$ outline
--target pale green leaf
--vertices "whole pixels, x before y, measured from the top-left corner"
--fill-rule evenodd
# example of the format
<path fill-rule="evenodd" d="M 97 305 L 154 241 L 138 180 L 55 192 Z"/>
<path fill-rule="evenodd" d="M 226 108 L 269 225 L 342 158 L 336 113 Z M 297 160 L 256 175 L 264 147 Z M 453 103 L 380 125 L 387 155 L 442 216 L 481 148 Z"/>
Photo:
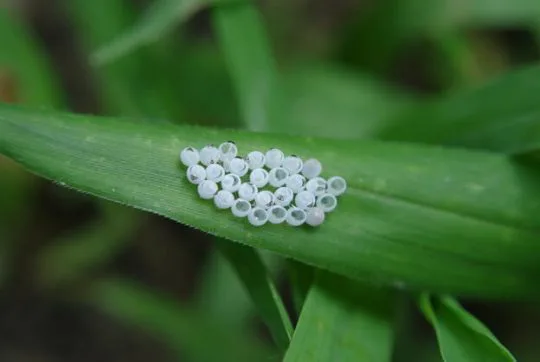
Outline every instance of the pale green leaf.
<path fill-rule="evenodd" d="M 247 291 L 229 262 L 219 251 L 215 250 L 212 253 L 203 270 L 196 297 L 196 305 L 203 310 L 210 317 L 234 328 L 246 325 L 254 310 L 253 305 Z"/>
<path fill-rule="evenodd" d="M 309 361 L 318 362 L 343 361 L 386 362 L 390 361 L 394 335 L 393 326 L 394 299 L 391 292 L 369 287 L 338 276 L 323 272 L 319 272 L 309 293 L 301 315 L 290 347 L 285 358 L 285 362 L 297 362 Z"/>
<path fill-rule="evenodd" d="M 516 362 L 515 358 L 510 353 L 482 323 L 464 309 L 457 301 L 452 298 L 447 296 L 437 297 L 431 297 L 427 294 L 423 294 L 420 298 L 420 306 L 426 317 L 432 324 L 436 332 L 441 354 L 445 362 L 475 362 L 479 361 L 506 362 Z"/>
<path fill-rule="evenodd" d="M 331 140 L 163 124 L 159 125 L 115 119 L 30 111 L 11 106 L 0 106 L 0 152 L 14 159 L 32 171 L 66 186 L 162 215 L 213 234 L 251 246 L 268 249 L 288 257 L 353 278 L 366 279 L 411 288 L 476 296 L 513 298 L 537 295 L 540 216 L 540 170 L 519 163 L 499 154 L 402 143 Z M 323 226 L 316 229 L 268 225 L 256 228 L 224 211 L 219 211 L 209 202 L 199 199 L 196 190 L 184 177 L 185 170 L 178 162 L 178 152 L 187 145 L 200 146 L 226 140 L 235 140 L 242 152 L 279 146 L 286 152 L 320 159 L 325 167 L 324 176 L 341 175 L 348 181 L 349 189 Z"/>

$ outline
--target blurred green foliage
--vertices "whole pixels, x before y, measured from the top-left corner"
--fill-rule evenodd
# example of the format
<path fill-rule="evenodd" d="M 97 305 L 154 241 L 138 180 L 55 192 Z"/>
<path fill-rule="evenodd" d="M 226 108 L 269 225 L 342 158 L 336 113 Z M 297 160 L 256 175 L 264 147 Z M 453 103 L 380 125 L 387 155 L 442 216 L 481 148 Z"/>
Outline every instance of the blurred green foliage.
<path fill-rule="evenodd" d="M 61 233 L 39 248 L 30 262 L 34 290 L 47 290 L 53 300 L 62 291 L 80 297 L 75 303 L 90 304 L 119 320 L 157 336 L 180 360 L 207 361 L 275 360 L 314 361 L 358 360 L 367 361 L 507 361 L 515 359 L 483 324 L 453 299 L 426 293 L 451 290 L 471 295 L 537 298 L 539 221 L 537 176 L 540 142 L 540 103 L 537 98 L 539 67 L 522 64 L 522 58 L 537 61 L 540 38 L 540 3 L 534 0 L 417 1 L 385 0 L 369 4 L 341 1 L 313 4 L 300 0 L 259 4 L 251 1 L 154 0 L 142 3 L 126 0 L 70 0 L 61 3 L 97 85 L 100 107 L 95 113 L 144 119 L 140 126 L 101 119 L 69 129 L 74 117 L 0 107 L 0 152 L 61 183 L 175 218 L 205 231 L 267 248 L 356 279 L 368 271 L 362 284 L 297 262 L 267 264 L 257 250 L 216 239 L 217 251 L 206 263 L 194 306 L 162 296 L 139 284 L 113 277 L 106 266 L 129 247 L 148 219 L 142 212 L 96 200 L 97 213 L 75 228 L 66 221 Z M 198 128 L 173 128 L 171 122 L 272 132 L 278 135 L 235 134 L 248 145 L 279 143 L 293 150 L 292 141 L 282 134 L 301 136 L 306 149 L 326 148 L 321 157 L 332 161 L 347 154 L 354 194 L 343 206 L 350 216 L 316 234 L 262 232 L 258 239 L 244 234 L 229 221 L 206 222 L 195 215 L 200 210 L 183 189 L 178 201 L 187 207 L 179 216 L 113 185 L 122 164 L 110 163 L 111 178 L 85 175 L 82 165 L 95 173 L 91 160 L 109 149 L 133 167 L 145 157 L 133 142 L 124 150 L 112 147 L 130 133 L 155 142 L 168 132 L 185 132 L 181 137 L 222 138 L 236 133 Z M 20 11 L 0 4 L 0 100 L 35 108 L 70 109 L 68 92 L 50 50 Z M 0 157 L 0 279 L 4 288 L 17 280 L 19 255 L 33 234 L 27 234 L 41 183 L 9 160 Z M 435 329 L 441 357 L 418 335 L 407 337 L 412 343 L 405 349 L 395 329 L 413 330 L 412 319 L 400 327 L 394 311 L 402 304 L 392 289 L 406 287 L 414 300 L 418 289 L 423 289 L 420 308 Z M 291 315 L 300 319 L 294 332 L 285 311 L 288 299 L 276 292 L 286 267 L 296 309 Z M 84 150 L 84 136 L 98 137 L 100 147 L 79 155 L 82 161 L 71 168 L 61 164 L 73 158 L 65 146 Z M 261 316 L 278 348 L 253 336 L 250 318 L 255 313 Z M 509 347 L 521 361 L 537 361 L 540 353 L 534 342 Z M 474 199 L 460 185 L 470 188 L 487 187 L 491 194 Z M 383 139 L 379 147 L 356 147 L 357 139 Z M 387 187 L 379 182 L 391 180 L 393 207 L 386 195 L 374 197 Z M 153 167 L 167 161 L 157 157 L 175 152 L 157 147 Z M 427 209 L 399 207 L 399 200 L 420 202 Z M 410 164 L 422 164 L 422 175 L 406 176 Z M 509 41 L 500 33 L 509 29 L 521 32 Z M 449 149 L 445 147 L 485 150 L 491 154 Z M 356 224 L 352 236 L 338 233 Z M 167 175 L 167 165 L 154 173 Z M 525 42 L 512 41 L 525 33 Z M 387 141 L 409 142 L 402 147 Z M 521 333 L 510 329 L 504 337 Z M 435 219 L 429 208 L 439 208 Z M 540 330 L 523 340 L 534 340 Z"/>

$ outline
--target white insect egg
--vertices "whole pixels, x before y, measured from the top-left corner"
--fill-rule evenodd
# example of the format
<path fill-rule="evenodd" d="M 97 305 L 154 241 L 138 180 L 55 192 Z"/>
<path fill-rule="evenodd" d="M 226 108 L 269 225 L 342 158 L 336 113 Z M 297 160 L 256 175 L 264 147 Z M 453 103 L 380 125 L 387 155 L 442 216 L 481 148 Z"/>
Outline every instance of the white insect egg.
<path fill-rule="evenodd" d="M 181 151 L 180 155 L 180 159 L 183 164 L 188 167 L 199 163 L 200 159 L 198 150 L 192 147 L 186 147 Z"/>
<path fill-rule="evenodd" d="M 286 187 L 279 187 L 274 193 L 275 199 L 275 203 L 278 205 L 285 207 L 289 205 L 293 201 L 294 195 L 293 191 L 290 188 Z"/>
<path fill-rule="evenodd" d="M 206 177 L 207 179 L 212 181 L 219 182 L 224 178 L 225 174 L 226 174 L 224 169 L 221 165 L 217 164 L 211 164 L 207 166 L 206 171 Z"/>
<path fill-rule="evenodd" d="M 330 193 L 336 196 L 338 196 L 344 193 L 347 187 L 347 183 L 346 183 L 345 179 L 339 176 L 335 176 L 328 179 L 327 184 L 327 189 L 328 193 Z"/>
<path fill-rule="evenodd" d="M 258 192 L 255 197 L 255 202 L 256 206 L 261 207 L 259 208 L 267 209 L 271 207 L 273 205 L 275 198 L 274 194 L 272 192 L 265 190 Z"/>
<path fill-rule="evenodd" d="M 236 157 L 238 153 L 238 149 L 235 143 L 231 141 L 228 141 L 223 143 L 218 147 L 220 154 L 220 161 L 224 161 L 228 160 L 229 161 Z"/>
<path fill-rule="evenodd" d="M 234 174 L 226 174 L 221 182 L 221 185 L 222 189 L 231 192 L 235 192 L 239 189 L 242 182 L 239 176 Z"/>
<path fill-rule="evenodd" d="M 324 222 L 325 218 L 325 213 L 323 209 L 318 207 L 313 207 L 308 210 L 307 213 L 306 219 L 306 223 L 311 226 L 318 226 L 322 224 Z"/>
<path fill-rule="evenodd" d="M 302 159 L 294 155 L 290 156 L 287 156 L 283 161 L 282 167 L 286 169 L 289 173 L 291 175 L 297 174 L 302 171 L 303 167 L 303 163 Z"/>
<path fill-rule="evenodd" d="M 250 213 L 251 209 L 251 205 L 249 201 L 242 199 L 236 199 L 233 204 L 231 208 L 231 210 L 234 216 L 239 217 L 245 217 Z"/>
<path fill-rule="evenodd" d="M 250 183 L 242 183 L 238 191 L 238 194 L 241 199 L 246 199 L 244 200 L 250 201 L 254 200 L 258 192 L 258 188 L 254 185 Z"/>
<path fill-rule="evenodd" d="M 254 170 L 255 169 L 264 167 L 266 160 L 265 156 L 262 152 L 256 151 L 252 151 L 246 156 L 246 160 L 250 169 Z"/>
<path fill-rule="evenodd" d="M 231 207 L 234 203 L 235 202 L 235 198 L 233 194 L 229 191 L 223 190 L 221 190 L 217 192 L 217 193 L 214 197 L 214 203 L 217 208 L 222 209 L 227 209 Z"/>
<path fill-rule="evenodd" d="M 284 207 L 277 205 L 273 205 L 268 211 L 268 215 L 269 217 L 268 221 L 273 224 L 280 224 L 284 222 L 287 218 L 287 211 Z"/>
<path fill-rule="evenodd" d="M 322 209 L 326 212 L 330 212 L 334 210 L 337 206 L 337 200 L 336 198 L 333 194 L 327 193 L 317 197 L 317 200 L 316 205 Z"/>
<path fill-rule="evenodd" d="M 320 177 L 316 177 L 308 181 L 305 186 L 306 190 L 312 193 L 316 196 L 323 195 L 326 191 L 327 183 L 324 179 Z"/>
<path fill-rule="evenodd" d="M 268 150 L 265 157 L 266 158 L 265 163 L 266 167 L 270 169 L 275 169 L 273 168 L 281 167 L 285 157 L 283 152 L 280 150 L 276 148 L 271 148 L 273 149 Z"/>
<path fill-rule="evenodd" d="M 207 166 L 213 163 L 217 163 L 220 159 L 220 153 L 218 149 L 214 146 L 212 145 L 207 145 L 200 150 L 199 154 L 200 158 L 200 162 L 204 165 Z"/>
<path fill-rule="evenodd" d="M 236 157 L 238 158 L 233 158 L 229 163 L 228 167 L 230 172 L 237 175 L 241 177 L 245 175 L 248 171 L 249 170 L 247 162 L 244 159 Z"/>
<path fill-rule="evenodd" d="M 197 186 L 199 196 L 203 199 L 212 199 L 217 192 L 218 190 L 218 185 L 213 181 L 208 180 L 204 180 Z"/>
<path fill-rule="evenodd" d="M 277 167 L 270 170 L 269 175 L 269 184 L 274 187 L 281 187 L 285 185 L 288 177 L 289 177 L 288 171 L 281 167 Z"/>
<path fill-rule="evenodd" d="M 259 188 L 261 188 L 267 185 L 269 181 L 269 174 L 266 170 L 261 168 L 258 168 L 253 170 L 250 174 L 250 182 Z"/>
<path fill-rule="evenodd" d="M 268 221 L 269 217 L 267 211 L 259 207 L 256 207 L 252 209 L 248 215 L 248 220 L 252 226 L 261 226 L 265 224 Z"/>
<path fill-rule="evenodd" d="M 295 207 L 288 209 L 286 220 L 287 223 L 292 226 L 299 226 L 305 223 L 307 218 L 307 215 L 305 211 L 299 208 Z"/>
<path fill-rule="evenodd" d="M 206 171 L 204 167 L 200 165 L 191 165 L 193 166 L 189 166 L 186 172 L 186 175 L 189 181 L 193 184 L 199 184 L 206 179 Z"/>
<path fill-rule="evenodd" d="M 303 164 L 302 171 L 301 171 L 304 176 L 308 179 L 312 179 L 319 176 L 321 174 L 322 170 L 322 165 L 318 160 L 314 159 L 307 159 Z"/>
<path fill-rule="evenodd" d="M 296 174 L 289 176 L 286 182 L 286 186 L 291 189 L 294 193 L 298 193 L 304 189 L 306 182 L 306 178 L 303 176 L 299 174 Z"/>
<path fill-rule="evenodd" d="M 295 198 L 295 205 L 299 208 L 304 210 L 309 208 L 315 206 L 316 199 L 314 194 L 308 191 L 303 191 L 299 193 L 298 193 Z"/>

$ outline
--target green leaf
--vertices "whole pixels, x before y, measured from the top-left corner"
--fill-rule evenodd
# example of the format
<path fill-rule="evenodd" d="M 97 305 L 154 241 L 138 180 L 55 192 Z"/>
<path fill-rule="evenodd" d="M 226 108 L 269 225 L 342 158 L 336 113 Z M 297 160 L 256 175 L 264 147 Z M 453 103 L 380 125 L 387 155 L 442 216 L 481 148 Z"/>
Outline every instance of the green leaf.
<path fill-rule="evenodd" d="M 501 27 L 522 26 L 537 27 L 540 19 L 540 3 L 534 0 L 518 0 L 514 1 L 500 0 L 474 0 L 459 2 L 452 0 L 433 0 L 428 2 L 419 0 L 386 0 L 378 2 L 369 11 L 359 11 L 359 16 L 352 18 L 351 25 L 347 27 L 347 31 L 344 44 L 344 56 L 349 60 L 366 68 L 380 72 L 388 71 L 394 59 L 404 47 L 416 41 L 428 39 L 437 41 L 441 36 L 461 30 L 475 30 L 482 27 Z"/>
<path fill-rule="evenodd" d="M 129 54 L 138 48 L 155 42 L 168 33 L 173 30 L 176 25 L 186 20 L 196 12 L 210 3 L 212 0 L 155 0 L 144 14 L 141 19 L 128 29 L 123 32 L 109 43 L 103 46 L 94 53 L 92 57 L 93 63 L 98 66 L 103 66 Z"/>
<path fill-rule="evenodd" d="M 353 281 L 324 272 L 319 272 L 315 282 L 309 293 L 289 350 L 286 355 L 285 362 L 304 361 L 349 361 L 386 362 L 390 361 L 393 341 L 393 297 L 392 293 L 363 285 Z"/>
<path fill-rule="evenodd" d="M 369 138 L 379 127 L 379 123 L 398 114 L 406 106 L 411 104 L 412 100 L 388 85 L 369 77 L 365 74 L 357 74 L 335 66 L 311 65 L 305 64 L 296 67 L 281 75 L 272 90 L 270 117 L 271 130 L 292 134 L 302 135 L 308 133 L 312 136 L 347 139 Z"/>
<path fill-rule="evenodd" d="M 540 86 L 537 80 L 540 75 L 540 66 L 533 66 L 501 77 L 480 88 L 436 100 L 427 105 L 417 106 L 396 117 L 378 132 L 378 138 L 386 140 L 413 141 L 434 144 L 444 144 L 484 149 L 513 154 L 531 151 L 540 148 L 540 104 L 536 95 L 540 90 Z"/>
<path fill-rule="evenodd" d="M 136 284 L 121 280 L 109 280 L 96 283 L 85 294 L 86 300 L 127 323 L 156 334 L 164 342 L 177 353 L 181 360 L 185 359 L 204 362 L 237 362 L 270 361 L 278 359 L 256 339 L 235 329 L 224 326 L 212 319 L 208 318 L 204 312 L 189 306 L 181 306 L 174 300 L 146 290 Z"/>
<path fill-rule="evenodd" d="M 240 105 L 242 117 L 246 126 L 251 130 L 260 131 L 269 129 L 268 116 L 270 91 L 275 77 L 275 66 L 267 39 L 257 11 L 252 2 L 247 0 L 232 3 L 218 4 L 214 7 L 212 12 L 214 24 L 221 47 L 227 61 Z"/>
<path fill-rule="evenodd" d="M 264 321 L 270 330 L 272 336 L 278 347 L 283 350 L 287 348 L 291 339 L 293 328 L 287 312 L 279 295 L 263 263 L 261 258 L 255 249 L 240 245 L 236 245 L 224 240 L 216 240 L 217 246 L 220 252 L 225 256 L 237 273 L 254 302 L 258 310 Z"/>
<path fill-rule="evenodd" d="M 2 47 L 0 54 L 0 88 L 3 82 L 8 82 L 13 88 L 13 101 L 33 106 L 59 107 L 61 103 L 61 91 L 54 78 L 45 53 L 20 21 L 4 7 L 0 6 L 0 43 Z"/>
<path fill-rule="evenodd" d="M 76 31 L 85 50 L 90 53 L 97 47 L 108 42 L 117 34 L 134 21 L 136 15 L 132 5 L 125 0 L 97 0 L 93 1 L 79 0 L 73 0 L 65 3 L 76 26 Z M 117 114 L 125 114 L 140 116 L 144 114 L 145 104 L 142 100 L 138 102 L 137 93 L 140 92 L 137 80 L 141 79 L 142 60 L 140 54 L 124 59 L 119 62 L 94 70 L 103 83 L 102 92 L 104 96 L 105 108 Z"/>
<path fill-rule="evenodd" d="M 211 318 L 229 326 L 235 327 L 247 325 L 248 322 L 253 313 L 253 304 L 243 284 L 239 279 L 231 264 L 226 259 L 219 251 L 215 250 L 212 253 L 204 268 L 196 297 L 196 305 L 202 310 Z"/>
<path fill-rule="evenodd" d="M 511 354 L 482 323 L 464 309 L 457 301 L 452 298 L 447 296 L 437 297 L 431 297 L 425 293 L 420 296 L 420 306 L 427 319 L 431 322 L 436 332 L 441 354 L 445 362 L 449 362 L 506 361 L 517 361 Z"/>
<path fill-rule="evenodd" d="M 163 124 L 158 125 L 142 122 L 48 112 L 35 112 L 11 106 L 0 106 L 0 152 L 14 159 L 32 171 L 59 183 L 88 193 L 162 215 L 213 234 L 254 247 L 264 248 L 294 259 L 353 278 L 389 283 L 404 287 L 476 296 L 513 298 L 537 296 L 540 217 L 540 170 L 524 165 L 498 154 L 402 143 L 333 140 Z M 319 229 L 267 225 L 262 228 L 253 228 L 246 221 L 215 209 L 212 203 L 200 199 L 194 186 L 188 183 L 178 160 L 178 151 L 189 145 L 198 146 L 234 139 L 242 152 L 273 147 L 305 157 L 317 157 L 325 166 L 324 176 L 339 174 L 347 180 L 349 187 L 338 208 Z"/>
<path fill-rule="evenodd" d="M 275 72 L 270 50 L 263 28 L 254 5 L 249 1 L 243 1 L 234 4 L 218 3 L 212 12 L 216 31 L 224 52 L 237 94 L 244 123 L 248 128 L 260 131 L 269 128 L 267 117 L 270 86 Z M 257 251 L 251 248 L 245 248 L 219 241 L 218 248 L 229 260 L 251 296 L 263 319 L 269 328 L 277 345 L 284 351 L 288 346 L 291 338 L 293 328 L 281 299 Z"/>

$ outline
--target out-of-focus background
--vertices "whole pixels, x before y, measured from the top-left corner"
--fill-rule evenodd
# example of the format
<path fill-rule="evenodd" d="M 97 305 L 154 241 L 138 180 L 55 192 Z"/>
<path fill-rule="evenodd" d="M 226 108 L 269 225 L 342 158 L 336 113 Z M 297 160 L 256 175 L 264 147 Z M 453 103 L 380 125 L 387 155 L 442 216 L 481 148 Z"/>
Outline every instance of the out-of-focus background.
<path fill-rule="evenodd" d="M 221 348 L 211 332 L 215 323 L 271 346 L 269 335 L 229 265 L 215 251 L 211 237 L 171 221 L 100 200 L 64 188 L 30 174 L 9 160 L 0 158 L 0 362 L 168 361 L 189 360 L 192 347 L 207 343 L 209 348 Z M 410 99 L 424 99 L 481 85 L 497 75 L 540 59 L 540 13 L 535 1 L 472 0 L 468 1 L 366 0 L 257 0 L 280 74 L 270 107 L 270 119 L 295 134 L 308 125 L 325 137 L 346 115 L 356 111 L 358 119 L 388 116 Z M 241 127 L 240 112 L 226 62 L 216 38 L 210 10 L 202 9 L 157 40 L 105 65 L 97 65 L 107 53 L 95 53 L 143 18 L 153 0 L 0 0 L 0 97 L 2 101 L 86 113 L 165 119 L 219 127 Z M 466 304 L 521 361 L 537 361 L 540 355 L 540 308 L 519 303 L 486 303 L 477 301 Z M 395 361 L 439 361 L 434 335 L 422 318 L 413 312 L 408 321 L 405 340 L 397 343 Z M 292 305 L 290 288 L 282 259 L 264 253 L 287 304 Z M 89 294 L 98 281 L 100 292 Z M 298 317 L 290 307 L 293 320 Z M 364 131 L 359 120 L 358 132 Z"/>

